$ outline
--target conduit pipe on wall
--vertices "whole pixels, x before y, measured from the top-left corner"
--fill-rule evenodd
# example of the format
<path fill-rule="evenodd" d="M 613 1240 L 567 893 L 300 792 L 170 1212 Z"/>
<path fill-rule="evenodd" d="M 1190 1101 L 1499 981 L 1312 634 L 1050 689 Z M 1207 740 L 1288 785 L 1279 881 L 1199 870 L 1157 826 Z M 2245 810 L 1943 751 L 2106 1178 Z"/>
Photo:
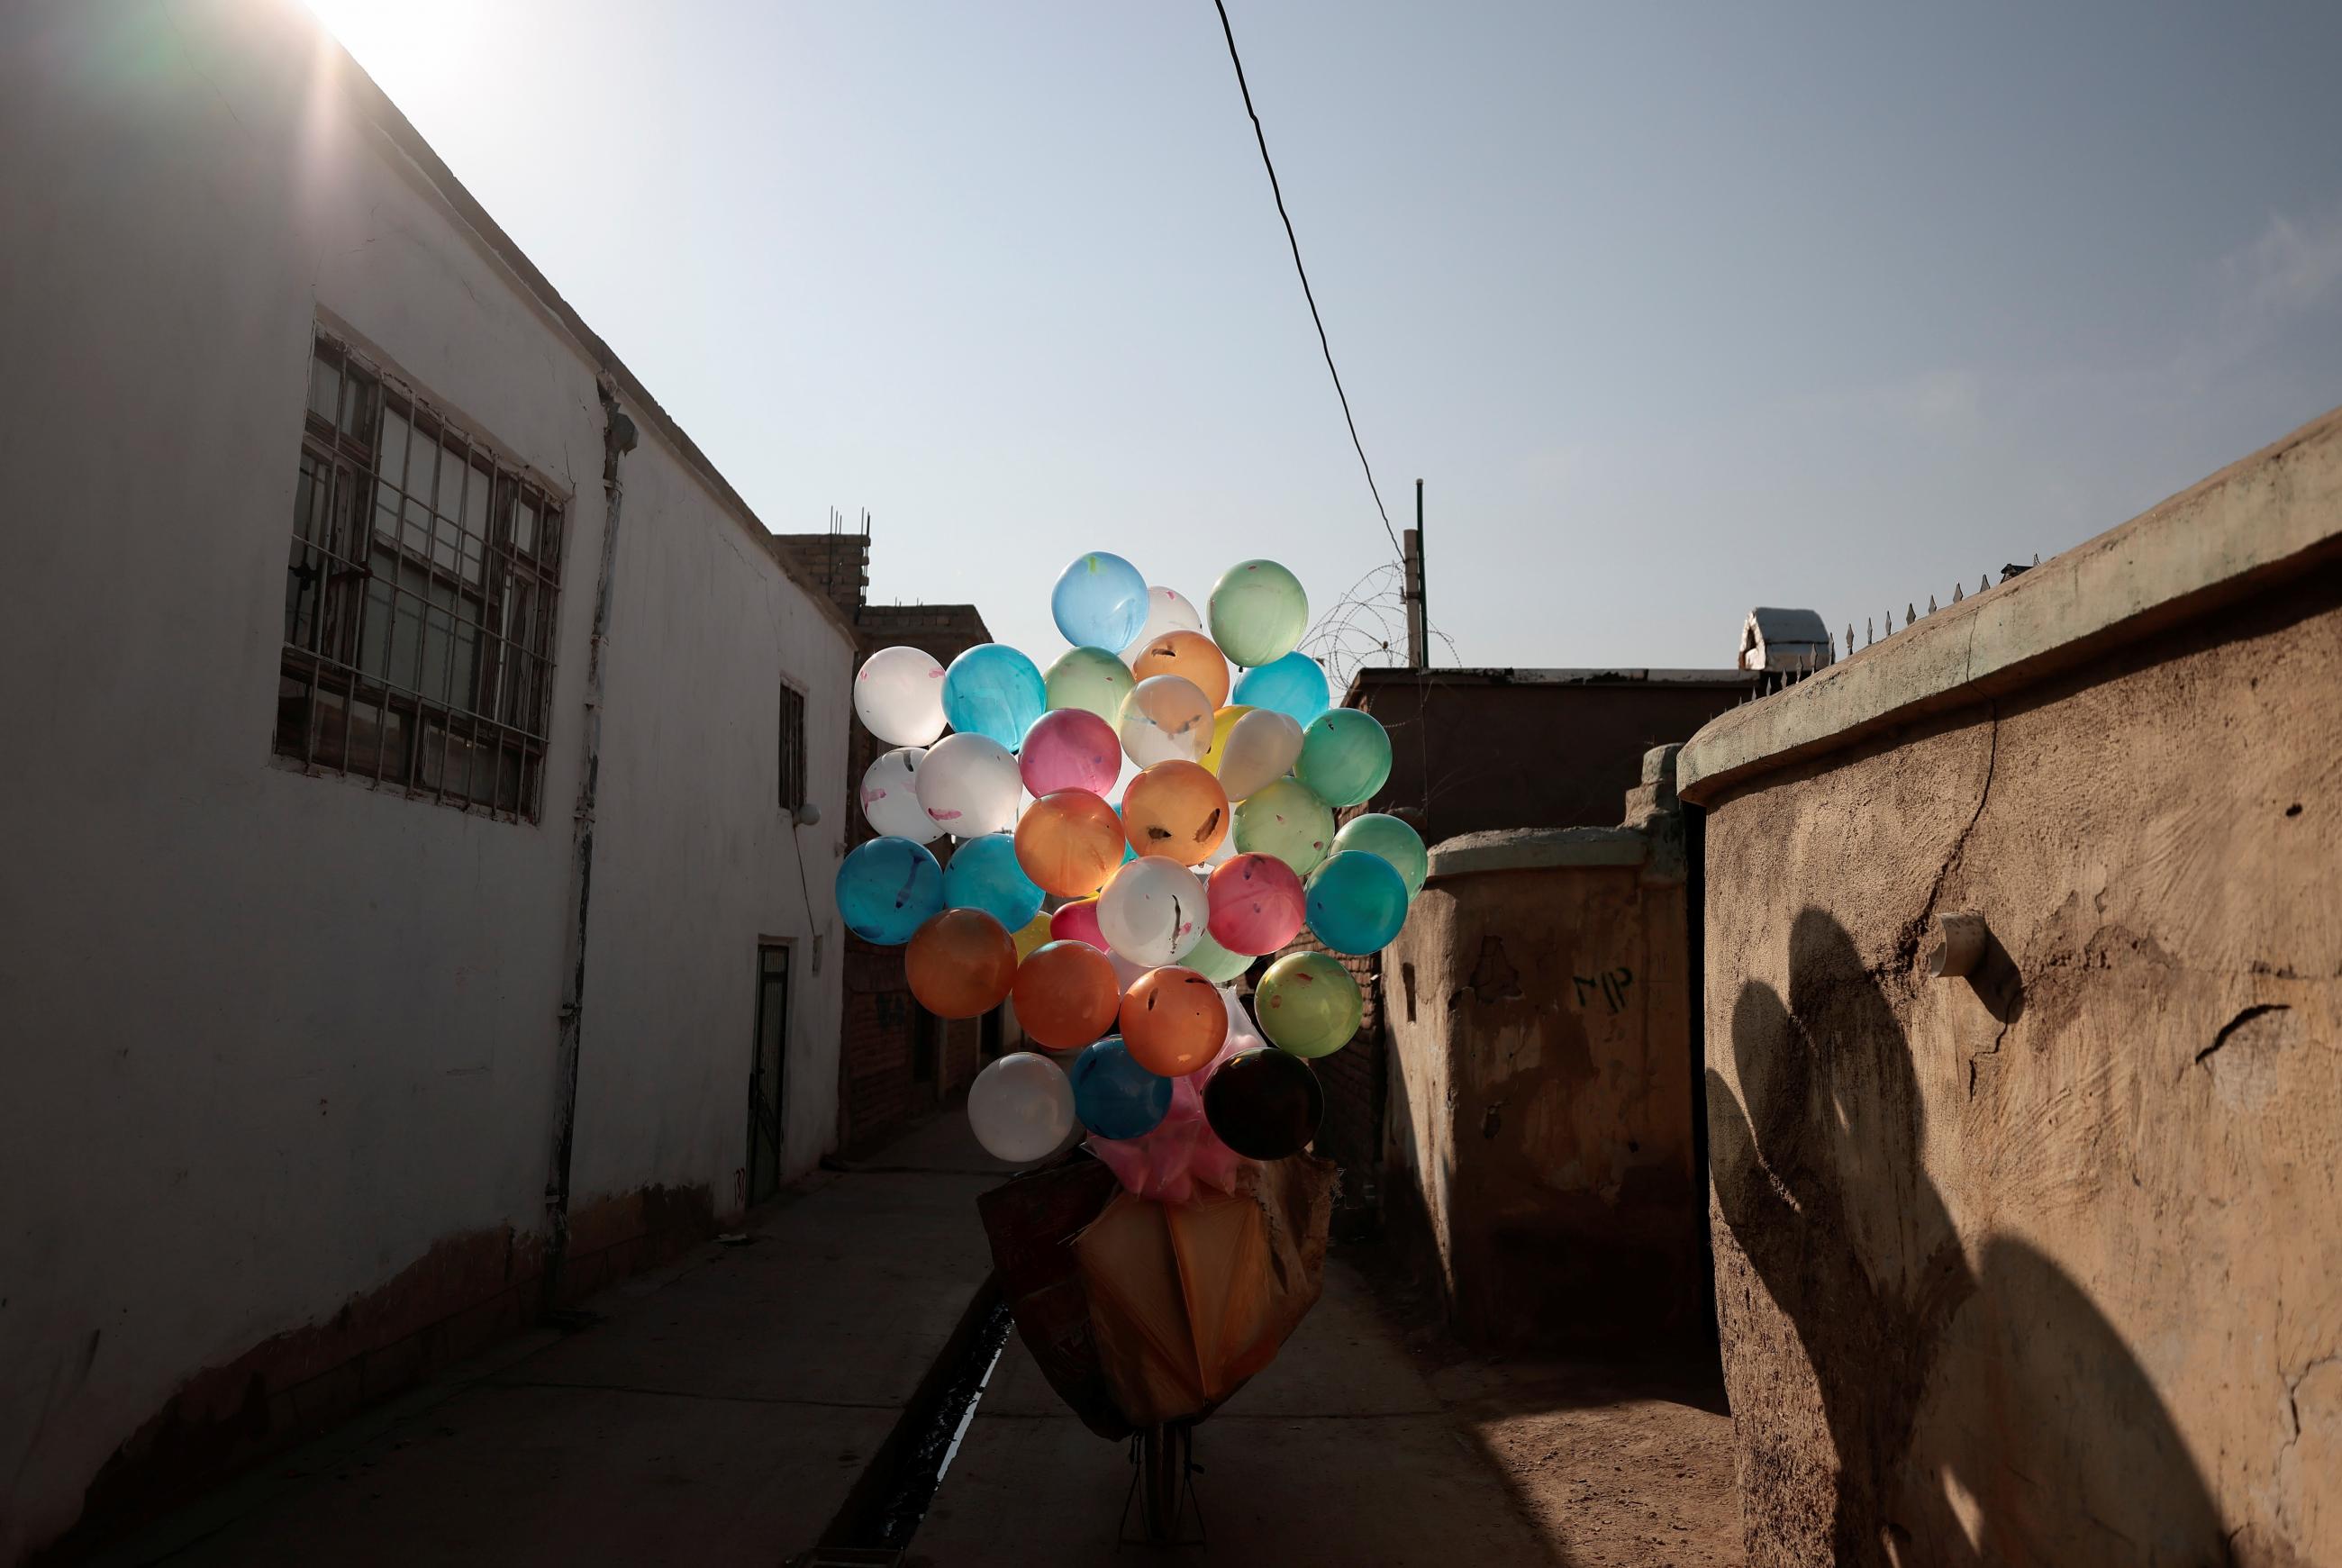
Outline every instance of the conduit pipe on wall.
<path fill-rule="evenodd" d="M 584 754 L 573 833 L 573 904 L 567 934 L 569 976 L 559 1010 L 552 1150 L 545 1195 L 549 1232 L 544 1274 L 543 1307 L 549 1315 L 557 1310 L 561 1275 L 567 1248 L 572 1164 L 586 968 L 589 903 L 596 808 L 606 650 L 613 604 L 613 580 L 623 495 L 619 460 L 636 447 L 639 434 L 634 421 L 618 404 L 614 383 L 606 374 L 598 379 L 597 389 L 605 417 L 603 479 L 606 508 L 585 694 Z"/>

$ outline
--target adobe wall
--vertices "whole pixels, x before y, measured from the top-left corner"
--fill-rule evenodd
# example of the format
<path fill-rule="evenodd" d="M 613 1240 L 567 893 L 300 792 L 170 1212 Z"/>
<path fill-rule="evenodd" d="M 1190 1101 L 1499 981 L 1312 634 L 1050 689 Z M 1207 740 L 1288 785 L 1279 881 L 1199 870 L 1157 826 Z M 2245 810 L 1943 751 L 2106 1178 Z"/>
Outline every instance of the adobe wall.
<path fill-rule="evenodd" d="M 1796 688 L 1717 721 L 1686 748 L 1684 798 L 1706 807 L 1706 996 L 1716 1290 L 1752 1563 L 2342 1563 L 2342 419 L 2332 415 L 2161 508 Z M 1991 938 L 1974 974 L 1931 980 L 1926 959 L 1943 913 L 1981 914 Z"/>
<path fill-rule="evenodd" d="M 1692 1335 L 1704 1324 L 1706 1282 L 1694 1154 L 1684 891 L 1679 879 L 1652 882 L 1645 836 L 1626 829 L 1575 829 L 1566 834 L 1489 834 L 1501 853 L 1471 860 L 1454 841 L 1434 851 L 1434 870 L 1398 941 L 1384 954 L 1389 1071 L 1386 1148 L 1393 1236 L 1437 1276 L 1455 1327 L 1468 1341 L 1495 1347 L 1637 1346 Z"/>

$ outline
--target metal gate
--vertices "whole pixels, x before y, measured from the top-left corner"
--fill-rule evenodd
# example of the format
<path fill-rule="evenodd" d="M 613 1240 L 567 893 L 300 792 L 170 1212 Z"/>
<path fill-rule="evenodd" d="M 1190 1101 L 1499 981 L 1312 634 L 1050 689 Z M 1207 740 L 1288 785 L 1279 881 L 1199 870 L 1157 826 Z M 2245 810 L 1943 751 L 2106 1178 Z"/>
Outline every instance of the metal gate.
<path fill-rule="evenodd" d="M 776 1194 L 780 1183 L 789 977 L 789 946 L 783 944 L 759 947 L 755 1038 L 750 1083 L 746 1201 L 753 1205 Z"/>

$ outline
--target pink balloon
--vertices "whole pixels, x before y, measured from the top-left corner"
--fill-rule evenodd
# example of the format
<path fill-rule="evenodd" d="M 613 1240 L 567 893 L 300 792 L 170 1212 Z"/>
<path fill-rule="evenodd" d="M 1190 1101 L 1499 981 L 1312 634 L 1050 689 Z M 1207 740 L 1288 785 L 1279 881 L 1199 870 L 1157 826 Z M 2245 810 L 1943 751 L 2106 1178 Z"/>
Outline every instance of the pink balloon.
<path fill-rule="evenodd" d="M 1114 726 L 1096 714 L 1081 708 L 1060 708 L 1047 712 L 1026 732 L 1019 754 L 1019 768 L 1026 789 L 1036 798 L 1066 788 L 1084 790 L 1106 797 L 1119 777 L 1122 753 L 1120 739 Z"/>
<path fill-rule="evenodd" d="M 1209 909 L 1207 929 L 1213 940 L 1231 953 L 1255 956 L 1274 953 L 1289 944 L 1302 928 L 1306 914 L 1306 898 L 1300 878 L 1284 861 L 1263 854 L 1240 854 L 1212 871 L 1206 886 Z"/>
<path fill-rule="evenodd" d="M 1065 904 L 1050 916 L 1051 939 L 1084 942 L 1103 953 L 1108 951 L 1108 944 L 1100 928 L 1097 914 L 1098 900 L 1092 898 Z"/>

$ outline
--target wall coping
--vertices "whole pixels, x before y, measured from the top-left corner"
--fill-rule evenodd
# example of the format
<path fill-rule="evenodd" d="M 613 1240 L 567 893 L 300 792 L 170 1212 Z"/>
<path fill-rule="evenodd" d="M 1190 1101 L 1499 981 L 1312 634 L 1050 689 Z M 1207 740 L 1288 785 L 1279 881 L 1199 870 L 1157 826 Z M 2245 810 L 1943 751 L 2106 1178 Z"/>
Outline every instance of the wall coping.
<path fill-rule="evenodd" d="M 1369 687 L 1414 684 L 1439 686 L 1621 686 L 1671 685 L 1754 687 L 1762 680 L 1761 673 L 1732 668 L 1664 668 L 1613 666 L 1533 668 L 1500 667 L 1441 667 L 1417 669 L 1403 665 L 1368 665 L 1354 671 L 1343 704 L 1353 706 Z"/>
<path fill-rule="evenodd" d="M 1429 849 L 1427 881 L 1491 872 L 1571 866 L 1640 866 L 1648 855 L 1649 841 L 1640 831 L 1618 827 L 1576 826 L 1565 828 L 1508 829 L 1476 832 L 1445 840 Z"/>
<path fill-rule="evenodd" d="M 1857 743 L 1879 731 L 2017 690 L 2332 560 L 2342 564 L 2342 409 L 2336 409 L 2133 519 L 1915 624 L 1780 692 L 1718 715 L 1691 737 L 1677 760 L 1677 792 L 1685 801 L 1705 805 L 1736 784 Z"/>

